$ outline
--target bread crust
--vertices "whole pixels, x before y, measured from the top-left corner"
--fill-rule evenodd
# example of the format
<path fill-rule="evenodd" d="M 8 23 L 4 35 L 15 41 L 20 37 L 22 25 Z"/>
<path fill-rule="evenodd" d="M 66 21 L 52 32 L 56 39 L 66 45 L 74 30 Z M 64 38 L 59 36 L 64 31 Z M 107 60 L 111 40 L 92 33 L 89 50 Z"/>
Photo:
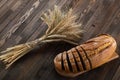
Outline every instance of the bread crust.
<path fill-rule="evenodd" d="M 57 55 L 54 60 L 55 68 L 58 73 L 64 76 L 70 77 L 74 77 L 90 70 L 98 67 L 108 62 L 110 58 L 114 53 L 116 49 L 117 45 L 115 39 L 111 36 L 107 34 L 104 34 L 100 35 L 94 38 L 88 40 L 82 44 L 71 49 L 67 51 L 64 51 L 64 52 Z"/>

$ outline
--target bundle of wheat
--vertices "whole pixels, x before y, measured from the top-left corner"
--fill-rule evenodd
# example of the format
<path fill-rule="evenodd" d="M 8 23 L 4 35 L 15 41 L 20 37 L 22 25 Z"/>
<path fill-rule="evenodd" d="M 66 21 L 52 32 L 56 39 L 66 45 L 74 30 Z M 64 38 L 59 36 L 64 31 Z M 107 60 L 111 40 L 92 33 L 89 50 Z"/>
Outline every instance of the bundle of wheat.
<path fill-rule="evenodd" d="M 53 11 L 49 10 L 48 9 L 48 13 L 44 13 L 42 17 L 41 18 L 48 26 L 48 28 L 45 34 L 40 38 L 30 42 L 27 42 L 27 43 L 14 46 L 15 47 L 8 48 L 4 51 L 2 51 L 3 55 L 0 56 L 0 60 L 1 60 L 5 63 L 6 67 L 6 69 L 11 66 L 14 62 L 20 58 L 33 49 L 38 45 L 43 45 L 41 44 L 50 42 L 59 41 L 63 41 L 73 44 L 77 45 L 80 38 L 81 38 L 81 34 L 83 31 L 81 28 L 81 24 L 79 24 L 76 22 L 77 16 L 75 15 L 73 15 L 73 11 L 71 8 L 67 13 L 63 13 L 57 6 L 55 6 Z"/>

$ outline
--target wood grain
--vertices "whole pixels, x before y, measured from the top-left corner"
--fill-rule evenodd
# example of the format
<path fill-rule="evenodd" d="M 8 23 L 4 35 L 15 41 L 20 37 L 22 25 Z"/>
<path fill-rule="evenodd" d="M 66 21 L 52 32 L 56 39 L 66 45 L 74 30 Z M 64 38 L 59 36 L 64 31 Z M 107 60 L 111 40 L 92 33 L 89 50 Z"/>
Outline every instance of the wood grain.
<path fill-rule="evenodd" d="M 120 0 L 39 0 L 40 2 L 39 4 L 30 15 L 25 18 L 19 25 L 16 29 L 15 28 L 14 25 L 18 23 L 25 14 L 31 10 L 32 6 L 37 0 L 0 0 L 0 42 L 3 38 L 1 37 L 5 36 L 12 28 L 16 30 L 9 36 L 11 37 L 6 38 L 5 42 L 0 46 L 0 51 L 4 50 L 9 47 L 19 44 L 34 40 L 42 36 L 46 30 L 47 29 L 47 25 L 39 18 L 42 14 L 44 12 L 48 9 L 53 9 L 53 5 L 58 5 L 61 9 L 65 11 L 69 9 L 69 8 L 73 8 L 74 12 L 74 13 L 78 15 L 78 20 L 81 24 L 82 22 L 82 27 L 85 31 L 83 35 L 83 37 L 80 41 L 80 44 L 90 38 L 94 37 L 99 34 L 104 33 L 108 33 L 112 35 L 116 40 L 118 45 L 116 52 L 120 55 L 120 48 L 119 50 L 120 44 Z M 4 67 L 0 62 L 0 80 L 120 80 L 120 58 L 112 61 L 98 68 L 93 70 L 74 78 L 68 78 L 60 76 L 55 70 L 53 62 L 54 57 L 59 53 L 65 50 L 67 50 L 73 47 L 74 46 L 64 42 L 54 42 L 56 43 L 51 43 L 36 47 L 37 48 L 30 52 L 14 64 L 7 70 L 3 69 Z"/>

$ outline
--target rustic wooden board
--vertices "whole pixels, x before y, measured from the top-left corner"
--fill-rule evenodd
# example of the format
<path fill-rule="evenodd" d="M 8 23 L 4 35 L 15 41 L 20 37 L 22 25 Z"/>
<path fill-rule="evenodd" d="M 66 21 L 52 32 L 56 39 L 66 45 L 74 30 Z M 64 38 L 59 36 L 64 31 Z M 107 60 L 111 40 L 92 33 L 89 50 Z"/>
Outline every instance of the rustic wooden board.
<path fill-rule="evenodd" d="M 38 0 L 41 2 L 40 3 L 36 9 L 32 12 L 30 16 L 28 16 L 26 20 L 20 24 L 19 25 L 16 29 L 14 29 L 14 25 L 19 22 L 21 18 L 26 12 L 30 10 L 32 6 L 37 0 L 0 0 L 0 40 L 1 42 L 3 36 L 5 36 L 8 31 L 11 30 L 15 30 L 10 36 L 10 37 L 5 39 L 7 40 L 1 45 L 0 46 L 0 51 L 4 50 L 8 47 L 14 46 L 14 45 L 23 43 L 34 40 L 42 36 L 47 28 L 47 25 L 39 18 L 42 13 L 48 9 L 52 9 L 54 5 L 56 5 L 60 6 L 62 10 L 66 10 L 70 8 L 73 8 L 74 12 L 75 13 L 79 15 L 78 21 L 83 24 L 82 25 L 82 26 L 85 31 L 83 35 L 83 37 L 80 41 L 80 44 L 90 38 L 94 37 L 99 34 L 103 33 L 107 33 L 113 36 L 116 40 L 118 45 L 116 53 L 117 52 L 120 56 L 120 48 L 119 50 L 120 44 L 120 0 Z M 1 63 L 0 67 L 0 80 L 120 80 L 120 58 L 114 60 L 100 67 L 83 74 L 77 77 L 73 78 L 69 78 L 63 77 L 56 73 L 53 62 L 54 57 L 59 53 L 65 50 L 67 50 L 73 47 L 75 47 L 74 46 L 64 42 L 54 42 L 56 43 L 52 43 L 46 44 L 42 46 L 38 46 L 37 48 L 30 52 L 19 60 L 14 64 L 7 70 L 3 69 L 4 67 Z"/>

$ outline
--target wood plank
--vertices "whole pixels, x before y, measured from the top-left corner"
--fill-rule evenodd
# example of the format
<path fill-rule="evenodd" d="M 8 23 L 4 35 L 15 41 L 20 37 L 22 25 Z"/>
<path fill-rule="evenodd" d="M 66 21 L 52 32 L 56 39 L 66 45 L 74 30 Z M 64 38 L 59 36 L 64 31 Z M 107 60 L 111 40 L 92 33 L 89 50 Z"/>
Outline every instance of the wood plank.
<path fill-rule="evenodd" d="M 112 80 L 119 80 L 120 78 L 120 66 L 119 66 Z"/>
<path fill-rule="evenodd" d="M 16 2 L 11 8 L 12 11 L 15 11 L 22 3 L 20 0 Z"/>
<path fill-rule="evenodd" d="M 29 3 L 30 0 L 29 1 L 25 0 L 26 1 L 22 1 L 22 3 L 20 7 L 12 14 L 7 18 L 6 19 L 1 25 L 0 23 L 0 32 L 5 28 L 7 27 L 4 27 L 8 25 L 8 23 L 9 23 L 15 18 L 17 14 L 21 12 L 24 7 L 25 7 L 27 3 Z"/>
<path fill-rule="evenodd" d="M 0 8 L 5 4 L 8 0 L 1 0 L 0 3 Z"/>
<path fill-rule="evenodd" d="M 7 5 L 2 5 L 4 6 L 0 8 L 1 9 L 0 12 L 0 18 L 12 7 L 15 2 L 16 4 L 16 0 L 9 0 L 8 2 L 7 0 L 5 4 Z"/>
<path fill-rule="evenodd" d="M 12 22 L 11 21 L 9 25 L 7 25 L 7 27 L 2 31 L 0 36 L 2 36 L 1 38 L 1 47 L 5 43 L 5 40 L 9 37 L 11 36 L 11 33 L 13 33 L 13 31 L 15 31 L 14 29 L 16 28 L 17 30 L 22 23 L 20 22 L 20 25 L 19 22 L 21 17 L 23 16 L 27 9 L 31 6 L 32 3 L 32 0 L 31 3 L 29 5 L 27 5 L 27 7 L 24 8 L 22 12 L 21 12 L 14 18 L 14 20 L 12 20 Z M 4 34 L 4 36 L 2 36 Z M 2 34 L 2 33 L 4 33 Z M 5 33 L 7 33 L 5 34 Z M 34 1 L 34 0 L 33 0 Z M 18 24 L 18 25 L 17 24 Z M 17 28 L 16 27 L 17 27 Z"/>
<path fill-rule="evenodd" d="M 48 9 L 53 9 L 54 4 L 55 5 L 59 5 L 60 8 L 65 11 L 70 8 L 73 8 L 75 14 L 78 14 L 78 18 L 79 17 L 77 21 L 82 24 L 82 28 L 87 32 L 84 32 L 83 37 L 80 41 L 80 44 L 92 37 L 96 37 L 94 36 L 101 33 L 108 33 L 112 35 L 116 40 L 118 45 L 116 52 L 120 55 L 120 48 L 119 50 L 120 44 L 120 1 L 118 0 L 51 0 L 40 0 L 40 4 L 36 10 L 25 20 L 7 40 L 1 47 L 1 51 L 7 48 L 8 47 L 16 45 L 14 44 L 19 44 L 34 40 L 42 36 L 45 32 L 47 28 L 47 26 L 39 17 L 42 13 Z M 0 65 L 0 80 L 96 80 L 94 79 L 101 80 L 119 80 L 120 76 L 119 74 L 120 72 L 120 59 L 116 59 L 100 67 L 83 74 L 74 78 L 67 78 L 59 75 L 55 70 L 53 61 L 55 56 L 59 53 L 74 47 L 74 46 L 64 42 L 56 42 L 54 43 L 49 43 L 39 46 L 38 46 L 33 50 L 19 60 L 14 64 L 7 70 L 4 70 L 1 64 Z M 20 19 L 27 11 L 31 9 L 31 5 L 38 0 L 13 0 L 14 3 L 8 3 L 1 0 L 0 2 L 1 8 L 0 6 L 0 11 L 2 14 L 0 18 L 0 40 L 3 35 L 7 33 Z M 8 4 L 10 7 L 7 9 Z"/>
<path fill-rule="evenodd" d="M 86 33 L 84 35 L 84 40 L 83 40 L 80 42 L 85 41 L 90 38 L 98 34 L 102 33 L 106 33 L 104 32 L 106 31 L 102 32 L 101 28 L 102 30 L 103 28 L 103 26 L 107 23 L 109 23 L 109 20 L 110 16 L 114 16 L 112 15 L 116 16 L 114 14 L 115 10 L 116 12 L 119 6 L 116 6 L 119 1 L 116 0 L 116 3 L 115 1 L 113 5 L 113 2 L 108 1 L 108 5 L 107 2 L 105 4 L 103 3 L 104 1 L 101 2 L 101 6 L 100 4 L 99 6 L 95 12 L 94 11 L 93 15 L 88 22 L 84 27 L 84 28 L 86 31 Z M 112 7 L 113 12 L 110 13 L 109 11 L 111 10 Z M 113 19 L 115 18 L 113 17 L 112 17 Z M 111 18 L 110 20 L 112 20 Z M 92 34 L 93 36 L 91 36 Z"/>

